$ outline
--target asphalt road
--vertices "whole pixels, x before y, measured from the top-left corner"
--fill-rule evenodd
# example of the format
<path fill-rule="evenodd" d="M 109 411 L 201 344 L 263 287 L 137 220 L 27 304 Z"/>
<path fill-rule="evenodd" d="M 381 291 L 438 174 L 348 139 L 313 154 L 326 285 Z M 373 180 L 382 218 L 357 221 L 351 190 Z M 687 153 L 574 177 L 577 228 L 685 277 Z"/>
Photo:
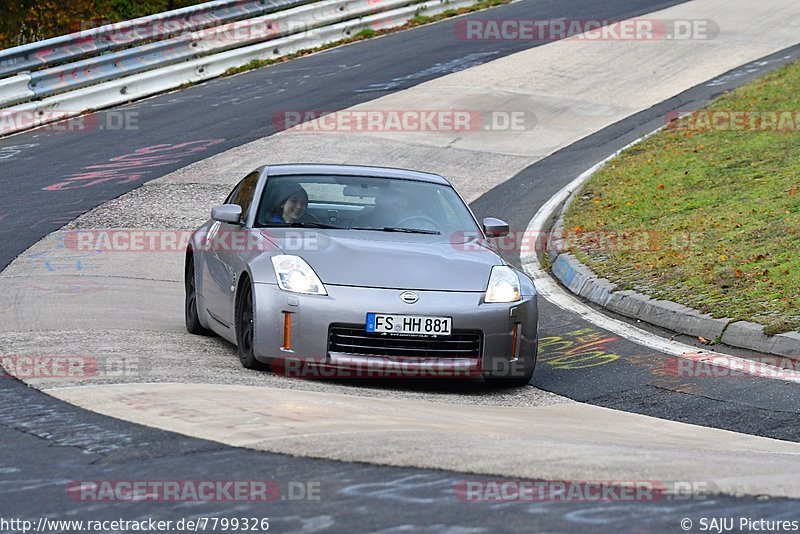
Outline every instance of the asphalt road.
<path fill-rule="evenodd" d="M 571 530 L 581 527 L 599 531 L 640 529 L 678 531 L 680 517 L 696 518 L 705 513 L 788 519 L 798 505 L 793 501 L 722 498 L 686 503 L 555 503 L 463 503 L 453 497 L 452 484 L 471 475 L 309 460 L 240 450 L 125 423 L 73 408 L 10 379 L 1 380 L 0 437 L 4 446 L 0 515 L 7 517 L 109 518 L 255 515 L 270 517 L 275 531 L 342 529 L 461 531 L 484 528 L 496 531 L 500 516 L 504 530 Z M 208 156 L 271 134 L 271 111 L 298 109 L 340 109 L 530 47 L 528 43 L 452 41 L 452 23 L 448 22 L 357 44 L 96 114 L 98 124 L 108 125 L 121 110 L 137 112 L 138 130 L 73 132 L 35 131 L 0 139 L 0 233 L 2 266 L 42 237 L 78 215 L 145 182 Z M 799 433 L 797 388 L 763 380 L 709 380 L 681 384 L 662 374 L 659 357 L 636 345 L 614 338 L 542 301 L 542 335 L 549 339 L 534 381 L 538 387 L 590 403 L 667 418 L 797 441 Z M 688 109 L 756 74 L 731 76 L 728 85 L 703 86 L 613 126 L 542 161 L 473 203 L 476 214 L 504 214 L 516 229 L 528 223 L 513 214 L 528 215 L 576 175 L 621 146 L 656 126 L 667 109 Z M 70 480 L 134 478 L 230 480 L 245 478 L 321 482 L 322 498 L 318 501 L 198 505 L 153 503 L 74 503 L 64 489 Z M 611 2 L 527 0 L 477 16 L 485 18 L 625 18 L 680 3 L 621 0 Z M 148 154 L 168 154 L 122 172 L 96 178 L 111 178 L 88 186 L 53 190 L 52 186 L 110 160 L 150 147 Z M 586 368 L 566 368 L 557 361 L 569 351 L 579 355 L 587 343 L 615 360 Z M 203 149 L 190 154 L 174 146 L 192 142 Z"/>
<path fill-rule="evenodd" d="M 703 499 L 606 502 L 474 502 L 461 499 L 453 488 L 468 482 L 486 482 L 494 479 L 469 474 L 297 458 L 233 448 L 129 423 L 90 413 L 31 389 L 10 378 L 0 390 L 3 454 L 0 463 L 0 519 L 21 519 L 37 524 L 40 518 L 67 520 L 197 520 L 204 517 L 229 518 L 269 518 L 270 532 L 429 532 L 434 533 L 509 532 L 681 532 L 680 521 L 686 517 L 698 525 L 703 517 L 747 517 L 772 521 L 796 520 L 797 500 L 711 496 Z M 281 489 L 281 499 L 269 502 L 219 502 L 209 503 L 76 500 L 67 496 L 68 485 L 83 481 L 124 481 L 128 480 L 205 481 L 265 480 L 274 482 Z M 301 496 L 304 491 L 289 488 L 307 488 L 313 499 L 293 500 L 288 496 Z M 0 532 L 13 532 L 0 525 Z"/>

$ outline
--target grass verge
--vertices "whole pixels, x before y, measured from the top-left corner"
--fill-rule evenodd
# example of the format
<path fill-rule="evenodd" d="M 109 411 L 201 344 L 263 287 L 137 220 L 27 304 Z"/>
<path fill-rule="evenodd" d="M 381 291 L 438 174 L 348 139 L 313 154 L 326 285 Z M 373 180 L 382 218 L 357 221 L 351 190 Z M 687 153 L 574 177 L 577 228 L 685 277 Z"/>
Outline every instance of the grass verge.
<path fill-rule="evenodd" d="M 716 316 L 762 323 L 769 334 L 800 330 L 800 112 L 800 63 L 793 63 L 717 99 L 708 109 L 674 122 L 666 129 L 622 154 L 589 180 L 566 213 L 565 223 L 572 252 L 593 271 L 626 289 L 632 289 L 659 299 L 672 300 Z"/>

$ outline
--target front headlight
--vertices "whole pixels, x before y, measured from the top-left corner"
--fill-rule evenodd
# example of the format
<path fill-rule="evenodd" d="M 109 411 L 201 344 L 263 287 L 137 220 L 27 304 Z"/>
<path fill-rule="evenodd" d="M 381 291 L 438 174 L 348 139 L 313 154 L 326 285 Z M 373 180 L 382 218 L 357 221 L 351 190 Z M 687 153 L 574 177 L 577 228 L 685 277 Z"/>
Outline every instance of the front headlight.
<path fill-rule="evenodd" d="M 507 303 L 519 301 L 521 298 L 521 292 L 519 278 L 515 271 L 507 266 L 494 266 L 492 269 L 488 286 L 485 297 L 485 302 L 490 303 Z"/>
<path fill-rule="evenodd" d="M 327 291 L 319 278 L 307 262 L 298 256 L 288 255 L 276 255 L 271 258 L 276 275 L 279 287 L 286 291 L 306 294 L 327 295 Z"/>

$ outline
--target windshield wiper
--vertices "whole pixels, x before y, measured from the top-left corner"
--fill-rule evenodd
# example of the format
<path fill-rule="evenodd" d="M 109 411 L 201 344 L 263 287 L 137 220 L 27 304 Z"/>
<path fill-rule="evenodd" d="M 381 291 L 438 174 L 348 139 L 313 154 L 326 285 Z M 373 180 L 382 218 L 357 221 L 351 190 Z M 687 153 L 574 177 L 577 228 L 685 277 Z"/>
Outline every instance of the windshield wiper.
<path fill-rule="evenodd" d="M 433 235 L 440 235 L 441 232 L 434 230 L 412 228 L 394 227 L 351 227 L 350 230 L 367 230 L 376 231 L 391 232 L 414 233 Z"/>
<path fill-rule="evenodd" d="M 344 227 L 315 222 L 295 222 L 293 223 L 270 223 L 259 226 L 259 228 L 309 228 L 332 229 L 349 229 Z"/>
<path fill-rule="evenodd" d="M 333 229 L 348 229 L 345 227 L 339 226 L 318 222 L 308 221 L 310 222 L 296 222 L 287 224 L 289 227 L 300 228 L 305 227 L 310 228 Z"/>

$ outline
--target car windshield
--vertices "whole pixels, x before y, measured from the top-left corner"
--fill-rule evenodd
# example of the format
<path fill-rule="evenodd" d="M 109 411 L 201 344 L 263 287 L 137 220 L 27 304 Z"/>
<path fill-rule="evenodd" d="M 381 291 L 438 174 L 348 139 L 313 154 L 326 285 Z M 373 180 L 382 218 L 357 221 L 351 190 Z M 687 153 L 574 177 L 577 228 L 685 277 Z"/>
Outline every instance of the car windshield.
<path fill-rule="evenodd" d="M 279 176 L 269 178 L 261 198 L 255 225 L 261 227 L 304 227 L 346 229 L 364 231 L 452 235 L 459 232 L 477 232 L 477 226 L 468 209 L 452 187 L 447 185 L 410 180 L 356 176 L 303 176 Z"/>

